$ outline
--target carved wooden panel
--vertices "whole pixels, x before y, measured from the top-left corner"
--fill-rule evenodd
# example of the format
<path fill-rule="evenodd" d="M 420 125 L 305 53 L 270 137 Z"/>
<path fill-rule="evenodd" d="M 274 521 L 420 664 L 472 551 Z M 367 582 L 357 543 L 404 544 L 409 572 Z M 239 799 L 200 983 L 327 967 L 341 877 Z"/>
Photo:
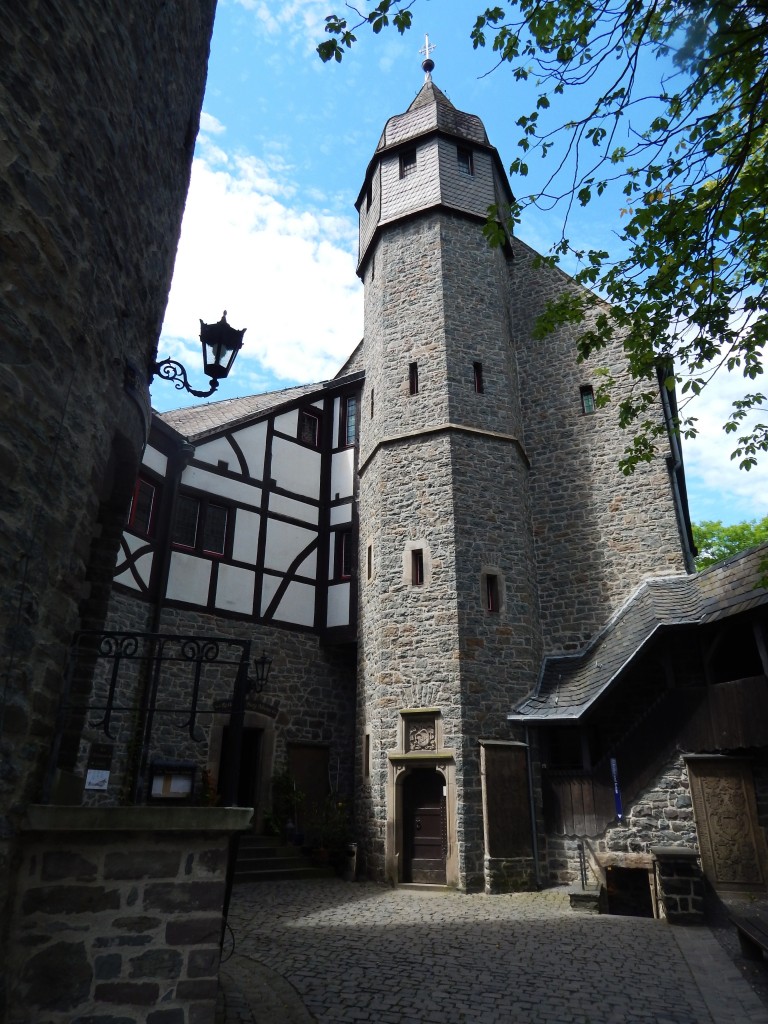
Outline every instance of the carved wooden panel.
<path fill-rule="evenodd" d="M 765 888 L 765 841 L 758 823 L 753 781 L 750 765 L 742 761 L 726 759 L 692 759 L 688 764 L 703 870 L 714 888 L 725 890 L 749 890 Z"/>

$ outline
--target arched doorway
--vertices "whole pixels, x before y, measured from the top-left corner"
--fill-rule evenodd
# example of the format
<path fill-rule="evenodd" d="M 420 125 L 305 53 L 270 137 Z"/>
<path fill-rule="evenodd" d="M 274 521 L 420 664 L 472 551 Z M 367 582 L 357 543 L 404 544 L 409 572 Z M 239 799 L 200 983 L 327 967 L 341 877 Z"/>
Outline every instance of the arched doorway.
<path fill-rule="evenodd" d="M 445 884 L 447 844 L 445 782 L 443 775 L 435 769 L 419 768 L 411 770 L 403 782 L 402 798 L 403 816 L 403 854 L 402 859 L 403 881 L 412 883 Z"/>

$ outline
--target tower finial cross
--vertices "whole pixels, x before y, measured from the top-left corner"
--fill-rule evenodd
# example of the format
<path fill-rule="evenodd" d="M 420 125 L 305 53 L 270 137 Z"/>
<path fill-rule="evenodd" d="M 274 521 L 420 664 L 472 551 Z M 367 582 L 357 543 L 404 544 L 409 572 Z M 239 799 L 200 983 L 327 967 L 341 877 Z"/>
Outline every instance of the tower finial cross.
<path fill-rule="evenodd" d="M 431 72 L 434 67 L 434 62 L 431 58 L 431 52 L 436 48 L 436 44 L 430 44 L 428 34 L 425 34 L 425 46 L 419 50 L 420 54 L 424 55 L 424 60 L 422 63 L 422 67 L 425 72 L 425 81 L 431 81 Z"/>

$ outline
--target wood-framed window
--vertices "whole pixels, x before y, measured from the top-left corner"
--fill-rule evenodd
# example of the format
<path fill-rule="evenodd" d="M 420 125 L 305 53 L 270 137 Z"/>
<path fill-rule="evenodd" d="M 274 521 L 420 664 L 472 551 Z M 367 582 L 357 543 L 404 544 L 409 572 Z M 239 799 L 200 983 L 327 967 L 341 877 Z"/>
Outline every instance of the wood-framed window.
<path fill-rule="evenodd" d="M 356 443 L 357 437 L 357 417 L 358 401 L 356 396 L 347 396 L 341 398 L 341 409 L 340 446 L 352 446 Z"/>
<path fill-rule="evenodd" d="M 140 477 L 136 482 L 130 504 L 127 527 L 134 533 L 145 538 L 153 535 L 155 522 L 158 493 L 157 487 L 150 481 Z"/>
<path fill-rule="evenodd" d="M 474 163 L 472 150 L 465 147 L 457 147 L 457 165 L 460 173 L 470 176 L 474 176 Z"/>
<path fill-rule="evenodd" d="M 593 414 L 596 410 L 594 391 L 592 385 L 585 385 L 580 387 L 580 396 L 582 412 L 584 414 Z"/>
<path fill-rule="evenodd" d="M 483 367 L 481 362 L 475 361 L 473 364 L 473 381 L 474 391 L 479 394 L 484 393 Z"/>
<path fill-rule="evenodd" d="M 336 579 L 350 579 L 353 573 L 354 553 L 353 539 L 351 530 L 338 530 L 335 535 L 335 570 L 334 574 Z"/>
<path fill-rule="evenodd" d="M 308 445 L 315 448 L 319 446 L 320 430 L 320 416 L 318 412 L 306 410 L 300 410 L 298 418 L 298 440 L 304 444 Z"/>
<path fill-rule="evenodd" d="M 401 179 L 406 177 L 415 172 L 417 167 L 416 147 L 409 147 L 401 152 L 399 159 L 399 170 Z"/>
<path fill-rule="evenodd" d="M 220 557 L 225 554 L 230 513 L 229 507 L 190 495 L 179 494 L 177 499 L 171 540 L 175 546 L 204 554 Z"/>
<path fill-rule="evenodd" d="M 418 365 L 415 361 L 409 363 L 408 372 L 409 394 L 412 395 L 416 395 L 419 390 L 419 384 Z"/>
<path fill-rule="evenodd" d="M 416 548 L 411 550 L 411 584 L 414 586 L 422 586 L 424 583 L 424 562 L 423 549 Z"/>

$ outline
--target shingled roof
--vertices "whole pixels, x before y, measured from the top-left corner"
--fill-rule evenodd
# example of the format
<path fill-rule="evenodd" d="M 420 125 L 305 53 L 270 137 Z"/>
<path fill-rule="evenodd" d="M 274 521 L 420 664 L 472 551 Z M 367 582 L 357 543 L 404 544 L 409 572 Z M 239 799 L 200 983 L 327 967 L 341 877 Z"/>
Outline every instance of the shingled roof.
<path fill-rule="evenodd" d="M 508 716 L 508 720 L 528 723 L 541 722 L 572 721 L 581 717 L 601 694 L 605 692 L 639 651 L 660 629 L 673 626 L 707 624 L 768 603 L 768 589 L 755 585 L 761 576 L 761 565 L 768 557 L 768 543 L 691 576 L 661 577 L 645 581 L 587 648 L 575 655 L 553 656 L 545 658 L 537 688 L 517 705 Z"/>
<path fill-rule="evenodd" d="M 230 427 L 255 416 L 265 414 L 278 406 L 294 401 L 314 392 L 321 392 L 327 382 L 320 382 L 288 388 L 278 391 L 202 404 L 186 408 L 154 414 L 162 421 L 190 440 L 196 441 L 226 427 Z"/>

